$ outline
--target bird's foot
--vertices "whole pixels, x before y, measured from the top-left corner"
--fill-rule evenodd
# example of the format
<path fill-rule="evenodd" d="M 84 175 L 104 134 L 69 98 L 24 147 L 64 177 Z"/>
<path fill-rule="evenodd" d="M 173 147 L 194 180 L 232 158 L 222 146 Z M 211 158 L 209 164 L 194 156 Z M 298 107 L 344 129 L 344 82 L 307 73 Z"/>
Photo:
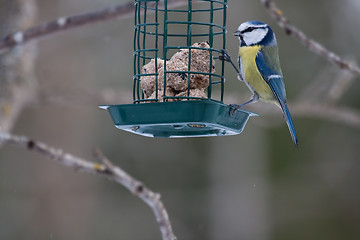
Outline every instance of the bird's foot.
<path fill-rule="evenodd" d="M 222 60 L 229 62 L 233 62 L 232 61 L 230 56 L 225 49 L 222 49 L 221 51 L 222 55 L 219 56 L 219 59 Z"/>
<path fill-rule="evenodd" d="M 232 60 L 230 56 L 225 49 L 222 49 L 221 52 L 222 55 L 219 56 L 218 59 L 231 63 L 231 64 L 237 73 L 241 80 L 240 70 L 239 72 L 239 70 L 236 66 Z"/>
<path fill-rule="evenodd" d="M 233 116 L 234 116 L 236 111 L 242 107 L 241 105 L 233 104 L 228 105 L 231 107 L 230 111 L 230 115 Z"/>

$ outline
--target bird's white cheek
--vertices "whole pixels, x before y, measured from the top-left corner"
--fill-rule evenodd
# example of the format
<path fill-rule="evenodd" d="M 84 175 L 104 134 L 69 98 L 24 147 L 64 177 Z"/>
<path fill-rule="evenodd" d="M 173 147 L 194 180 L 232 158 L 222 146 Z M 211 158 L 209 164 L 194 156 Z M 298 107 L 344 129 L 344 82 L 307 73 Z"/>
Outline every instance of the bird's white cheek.
<path fill-rule="evenodd" d="M 256 29 L 258 30 L 254 30 L 251 32 L 247 33 L 243 35 L 243 39 L 248 47 L 249 46 L 250 46 L 258 43 L 262 41 L 265 37 L 268 31 L 267 29 Z"/>

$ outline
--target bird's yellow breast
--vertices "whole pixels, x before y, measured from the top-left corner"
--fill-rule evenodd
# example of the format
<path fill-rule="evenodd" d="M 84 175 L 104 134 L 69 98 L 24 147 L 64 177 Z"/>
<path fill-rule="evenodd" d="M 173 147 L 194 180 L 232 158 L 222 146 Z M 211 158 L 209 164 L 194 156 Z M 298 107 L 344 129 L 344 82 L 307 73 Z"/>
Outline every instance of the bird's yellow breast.
<path fill-rule="evenodd" d="M 249 87 L 258 94 L 261 100 L 266 101 L 272 102 L 276 99 L 272 91 L 261 75 L 257 67 L 255 60 L 257 54 L 260 49 L 261 51 L 261 46 L 248 46 L 246 47 L 239 47 L 239 56 L 241 59 L 242 69 L 244 76 L 243 76 Z"/>

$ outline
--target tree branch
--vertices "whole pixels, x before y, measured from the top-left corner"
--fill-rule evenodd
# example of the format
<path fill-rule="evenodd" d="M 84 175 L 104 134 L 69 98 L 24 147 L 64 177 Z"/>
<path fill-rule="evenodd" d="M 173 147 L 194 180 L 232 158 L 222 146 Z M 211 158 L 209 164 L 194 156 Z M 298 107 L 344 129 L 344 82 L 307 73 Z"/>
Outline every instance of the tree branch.
<path fill-rule="evenodd" d="M 277 22 L 280 27 L 284 29 L 287 34 L 293 37 L 299 41 L 303 45 L 310 50 L 319 55 L 323 57 L 328 61 L 339 66 L 340 68 L 348 70 L 355 74 L 360 76 L 360 68 L 356 65 L 344 60 L 338 55 L 330 51 L 323 46 L 319 43 L 308 37 L 299 29 L 290 23 L 288 19 L 284 16 L 282 11 L 277 8 L 273 0 L 261 0 L 267 10 L 273 19 Z"/>
<path fill-rule="evenodd" d="M 62 92 L 56 91 L 49 89 L 40 89 L 38 96 L 38 98 L 34 100 L 33 104 L 68 105 L 74 105 L 74 102 L 79 105 L 102 105 L 123 104 L 132 103 L 132 92 L 127 89 L 118 88 L 118 89 L 109 88 L 105 89 L 82 89 L 74 89 L 71 91 Z"/>
<path fill-rule="evenodd" d="M 295 103 L 291 105 L 294 116 L 298 116 L 325 119 L 326 121 L 339 122 L 347 125 L 353 127 L 360 129 L 360 114 L 359 112 L 349 108 L 327 105 L 323 104 L 305 103 L 299 102 L 301 103 Z"/>
<path fill-rule="evenodd" d="M 130 0 L 130 2 L 116 6 L 103 9 L 92 12 L 87 13 L 69 17 L 61 17 L 57 19 L 34 27 L 26 30 L 17 32 L 6 36 L 0 40 L 0 54 L 14 47 L 34 40 L 38 40 L 49 35 L 82 26 L 93 24 L 99 22 L 111 20 L 116 19 L 127 18 L 134 15 L 134 2 Z M 188 1 L 182 0 L 168 0 L 168 7 L 174 8 L 182 5 Z M 159 6 L 163 6 L 163 1 L 160 1 Z M 147 4 L 150 6 L 154 4 L 152 1 Z"/>
<path fill-rule="evenodd" d="M 176 238 L 173 233 L 167 212 L 164 205 L 160 199 L 160 194 L 156 193 L 145 187 L 143 183 L 134 178 L 119 167 L 114 165 L 97 149 L 94 153 L 97 159 L 101 160 L 103 164 L 96 163 L 77 157 L 65 152 L 62 150 L 48 145 L 42 142 L 32 140 L 23 136 L 16 136 L 11 134 L 5 133 L 0 130 L 0 143 L 5 144 L 12 145 L 23 148 L 29 151 L 37 152 L 50 159 L 57 161 L 57 162 L 74 170 L 83 172 L 92 173 L 99 176 L 103 176 L 122 185 L 126 188 L 133 194 L 138 197 L 143 201 L 151 208 L 155 215 L 163 240 L 175 240 Z"/>

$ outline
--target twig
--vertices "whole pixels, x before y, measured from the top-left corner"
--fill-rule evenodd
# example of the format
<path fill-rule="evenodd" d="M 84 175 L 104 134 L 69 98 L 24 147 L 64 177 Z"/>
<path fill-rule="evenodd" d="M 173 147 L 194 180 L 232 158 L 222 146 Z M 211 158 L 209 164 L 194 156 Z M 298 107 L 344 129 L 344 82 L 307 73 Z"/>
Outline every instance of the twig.
<path fill-rule="evenodd" d="M 304 85 L 304 88 L 298 93 L 297 98 L 296 97 L 297 102 L 323 102 L 323 100 L 328 93 L 329 91 L 330 86 L 332 85 L 335 80 L 333 80 L 335 75 L 337 79 L 338 72 L 346 72 L 352 75 L 352 74 L 347 71 L 342 71 L 339 69 L 334 68 L 332 65 L 329 65 L 324 68 L 319 70 L 318 72 L 308 84 Z M 332 82 L 328 83 L 330 79 Z"/>
<path fill-rule="evenodd" d="M 351 72 L 344 70 L 336 69 L 331 66 L 327 66 L 326 68 L 320 71 L 318 75 L 314 77 L 312 81 L 298 94 L 297 101 L 299 103 L 303 102 L 307 103 L 311 102 L 315 102 L 328 105 L 335 105 L 345 94 L 349 89 L 354 80 L 354 76 Z"/>
<path fill-rule="evenodd" d="M 132 16 L 134 12 L 134 2 L 130 0 L 130 2 L 116 6 L 103 9 L 92 12 L 69 17 L 61 17 L 57 19 L 34 27 L 23 31 L 19 31 L 15 33 L 6 36 L 0 40 L 0 54 L 18 45 L 26 43 L 33 40 L 37 40 L 55 33 L 58 33 L 62 31 L 103 21 L 106 21 L 115 19 L 126 18 Z M 168 6 L 173 8 L 184 4 L 185 0 L 168 0 Z M 160 6 L 163 6 L 163 1 L 160 1 Z M 154 3 L 149 2 L 149 6 Z"/>
<path fill-rule="evenodd" d="M 290 23 L 288 19 L 284 17 L 284 16 L 281 10 L 277 8 L 273 0 L 261 0 L 265 7 L 268 11 L 273 19 L 275 19 L 280 27 L 284 29 L 287 34 L 290 35 L 296 39 L 307 48 L 310 50 L 323 57 L 328 61 L 337 65 L 342 69 L 346 69 L 357 75 L 360 75 L 360 68 L 356 65 L 344 60 L 338 55 L 330 51 L 323 46 L 319 43 L 308 37 L 299 29 Z"/>
<path fill-rule="evenodd" d="M 349 72 L 343 71 L 336 79 L 335 77 L 333 84 L 331 84 L 328 94 L 324 101 L 327 104 L 333 104 L 340 100 L 343 95 L 344 95 L 346 91 L 350 89 L 350 87 L 354 81 L 354 76 Z"/>
<path fill-rule="evenodd" d="M 176 238 L 173 233 L 170 221 L 169 220 L 167 212 L 160 198 L 160 194 L 153 192 L 149 189 L 141 182 L 132 177 L 119 167 L 114 165 L 98 150 L 94 151 L 97 158 L 103 162 L 103 164 L 96 163 L 77 157 L 65 152 L 62 150 L 48 145 L 42 142 L 32 140 L 26 137 L 13 135 L 0 131 L 0 143 L 17 146 L 28 150 L 37 152 L 45 156 L 50 159 L 52 159 L 63 165 L 71 168 L 76 171 L 91 173 L 101 176 L 103 176 L 120 184 L 127 188 L 132 193 L 144 201 L 153 211 L 156 217 L 157 222 L 161 232 L 163 240 L 175 240 Z"/>
<path fill-rule="evenodd" d="M 130 2 L 125 4 L 97 11 L 74 16 L 70 17 L 61 17 L 57 19 L 40 25 L 29 29 L 24 31 L 20 31 L 13 34 L 9 34 L 0 41 L 0 53 L 13 47 L 17 45 L 23 44 L 31 40 L 39 39 L 40 38 L 58 32 L 81 26 L 88 24 L 104 21 L 116 18 L 120 16 L 124 16 L 125 17 L 131 13 L 133 9 L 133 4 L 134 3 Z"/>
<path fill-rule="evenodd" d="M 110 162 L 102 153 L 99 149 L 95 149 L 94 153 L 97 159 L 103 162 L 105 167 L 110 173 L 113 177 L 112 180 L 116 181 L 125 187 L 135 195 L 141 199 L 150 206 L 154 213 L 159 227 L 162 234 L 163 239 L 173 240 L 177 239 L 173 233 L 170 221 L 169 220 L 168 214 L 163 204 L 160 200 L 160 194 L 153 192 L 143 185 L 143 183 L 135 179 L 128 174 L 119 167 L 117 167 Z"/>
<path fill-rule="evenodd" d="M 314 119 L 318 119 L 325 122 L 334 123 L 339 123 L 345 126 L 348 126 L 353 128 L 360 129 L 360 112 L 354 109 L 341 106 L 331 105 L 327 105 L 326 103 L 302 102 L 289 102 L 288 104 L 291 110 L 291 115 L 297 119 L 303 118 Z M 254 104 L 249 106 L 249 110 L 258 113 L 262 116 L 274 117 L 278 121 L 268 121 L 268 118 L 257 118 L 256 123 L 262 126 L 271 127 L 278 124 L 283 122 L 280 116 L 281 114 L 279 109 L 274 106 L 270 108 L 264 104 Z"/>
<path fill-rule="evenodd" d="M 323 104 L 303 103 L 299 103 L 291 105 L 292 113 L 296 116 L 300 116 L 307 117 L 324 119 L 327 121 L 338 122 L 360 129 L 360 113 L 352 109 L 344 107 L 332 106 Z"/>
<path fill-rule="evenodd" d="M 111 88 L 105 89 L 72 89 L 71 91 L 61 92 L 57 91 L 47 88 L 43 88 L 39 90 L 38 98 L 33 102 L 36 104 L 53 104 L 74 105 L 74 103 L 81 105 L 102 105 L 121 104 L 132 103 L 132 93 L 127 89 L 109 89 Z"/>

